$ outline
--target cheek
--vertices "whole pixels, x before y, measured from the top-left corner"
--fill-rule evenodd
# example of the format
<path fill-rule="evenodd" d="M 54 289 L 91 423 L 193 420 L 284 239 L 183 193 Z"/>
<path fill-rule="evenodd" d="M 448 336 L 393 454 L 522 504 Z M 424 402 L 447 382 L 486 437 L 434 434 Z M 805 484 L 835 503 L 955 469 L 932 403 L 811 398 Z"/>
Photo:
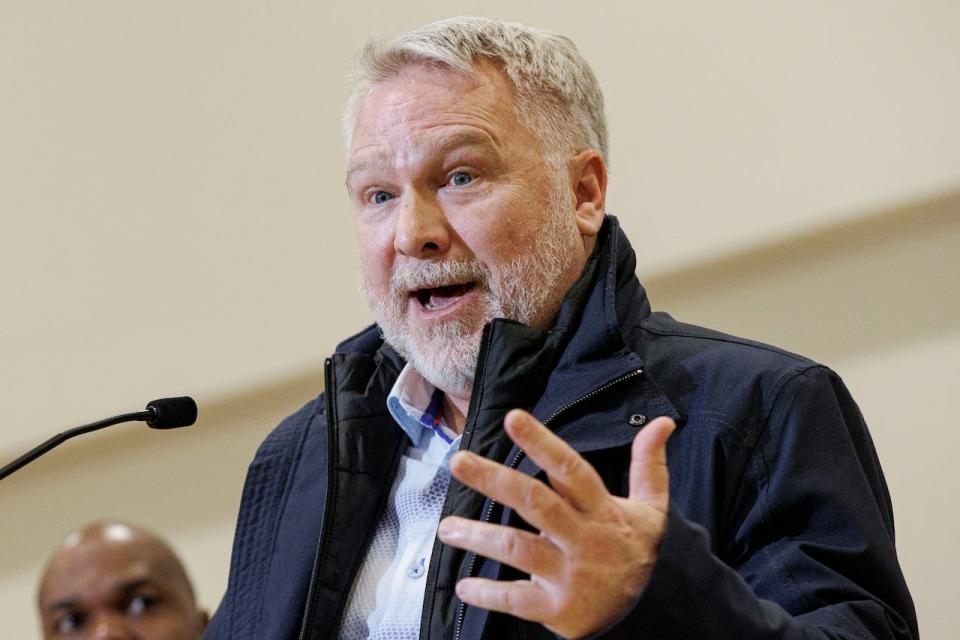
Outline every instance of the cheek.
<path fill-rule="evenodd" d="M 533 214 L 529 210 L 501 216 L 492 224 L 484 225 L 474 233 L 471 248 L 476 256 L 489 267 L 495 270 L 499 266 L 512 261 L 529 251 L 533 244 L 539 229 Z"/>
<path fill-rule="evenodd" d="M 546 209 L 538 193 L 512 188 L 504 192 L 498 193 L 480 203 L 465 215 L 459 217 L 456 231 L 472 254 L 492 268 L 496 265 L 513 259 L 525 251 L 530 242 L 542 225 L 542 219 Z"/>
<path fill-rule="evenodd" d="M 367 253 L 361 253 L 360 263 L 362 279 L 365 285 L 372 293 L 383 294 L 389 290 L 389 286 L 391 270 L 389 261 L 381 258 L 380 256 Z"/>
<path fill-rule="evenodd" d="M 159 640 L 187 640 L 201 637 L 198 629 L 190 626 L 187 620 L 179 617 L 173 618 L 156 618 L 139 620 L 135 625 L 140 637 Z"/>
<path fill-rule="evenodd" d="M 140 637 L 161 640 L 186 640 L 200 637 L 199 625 L 195 622 L 196 615 L 192 608 L 181 609 L 172 607 L 165 607 L 161 610 L 157 610 L 153 614 L 134 619 L 132 624 L 140 634 Z"/>
<path fill-rule="evenodd" d="M 394 254 L 392 241 L 385 238 L 377 237 L 376 230 L 362 227 L 358 225 L 356 229 L 356 239 L 360 261 L 361 274 L 366 285 L 373 290 L 383 290 L 388 287 Z"/>

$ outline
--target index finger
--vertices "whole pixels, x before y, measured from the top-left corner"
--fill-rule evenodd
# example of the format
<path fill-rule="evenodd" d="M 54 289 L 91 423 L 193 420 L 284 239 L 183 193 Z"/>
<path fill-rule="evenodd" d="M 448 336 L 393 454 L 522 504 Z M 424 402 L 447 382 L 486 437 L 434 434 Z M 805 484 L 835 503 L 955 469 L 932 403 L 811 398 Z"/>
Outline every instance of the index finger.
<path fill-rule="evenodd" d="M 568 500 L 578 511 L 590 511 L 610 496 L 598 473 L 581 455 L 526 411 L 514 409 L 507 414 L 504 420 L 505 430 L 514 443 L 524 451 L 526 455 L 546 472 L 554 489 Z"/>

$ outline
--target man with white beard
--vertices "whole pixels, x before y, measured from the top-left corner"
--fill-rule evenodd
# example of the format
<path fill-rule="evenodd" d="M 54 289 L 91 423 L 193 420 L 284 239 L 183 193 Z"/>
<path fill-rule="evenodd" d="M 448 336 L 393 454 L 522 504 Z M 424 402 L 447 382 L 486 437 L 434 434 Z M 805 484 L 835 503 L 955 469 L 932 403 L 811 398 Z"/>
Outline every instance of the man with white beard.
<path fill-rule="evenodd" d="M 614 218 L 605 214 L 607 140 L 602 97 L 592 72 L 568 38 L 478 17 L 438 22 L 363 51 L 345 118 L 348 191 L 354 208 L 364 290 L 378 324 L 343 342 L 326 364 L 325 393 L 280 425 L 265 441 L 250 468 L 237 527 L 230 584 L 207 638 L 499 638 L 608 637 L 653 638 L 916 637 L 915 613 L 894 550 L 890 501 L 865 424 L 838 377 L 825 367 L 777 349 L 677 322 L 651 308 L 635 275 L 633 251 Z"/>

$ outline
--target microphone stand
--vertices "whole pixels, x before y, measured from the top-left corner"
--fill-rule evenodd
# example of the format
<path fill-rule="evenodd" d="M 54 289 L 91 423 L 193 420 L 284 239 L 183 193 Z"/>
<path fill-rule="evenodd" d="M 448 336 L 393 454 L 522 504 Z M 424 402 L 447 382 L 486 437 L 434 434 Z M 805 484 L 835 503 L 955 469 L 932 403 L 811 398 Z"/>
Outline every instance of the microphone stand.
<path fill-rule="evenodd" d="M 94 422 L 89 424 L 73 428 L 55 435 L 3 467 L 0 471 L 0 481 L 40 456 L 73 437 L 108 427 L 120 423 L 132 421 L 145 421 L 153 419 L 156 415 L 154 410 L 145 410 L 137 412 L 124 414 Z"/>

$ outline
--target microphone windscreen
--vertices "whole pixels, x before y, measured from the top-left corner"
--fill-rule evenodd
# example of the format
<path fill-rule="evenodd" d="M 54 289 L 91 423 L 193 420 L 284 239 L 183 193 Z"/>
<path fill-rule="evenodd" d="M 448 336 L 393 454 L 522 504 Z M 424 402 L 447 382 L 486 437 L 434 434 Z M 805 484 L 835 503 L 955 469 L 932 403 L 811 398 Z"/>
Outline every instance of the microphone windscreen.
<path fill-rule="evenodd" d="M 167 429 L 190 426 L 196 421 L 198 410 L 195 401 L 189 396 L 180 397 L 164 398 L 151 401 L 147 405 L 147 410 L 154 412 L 154 417 L 147 420 L 148 427 L 158 429 Z"/>

